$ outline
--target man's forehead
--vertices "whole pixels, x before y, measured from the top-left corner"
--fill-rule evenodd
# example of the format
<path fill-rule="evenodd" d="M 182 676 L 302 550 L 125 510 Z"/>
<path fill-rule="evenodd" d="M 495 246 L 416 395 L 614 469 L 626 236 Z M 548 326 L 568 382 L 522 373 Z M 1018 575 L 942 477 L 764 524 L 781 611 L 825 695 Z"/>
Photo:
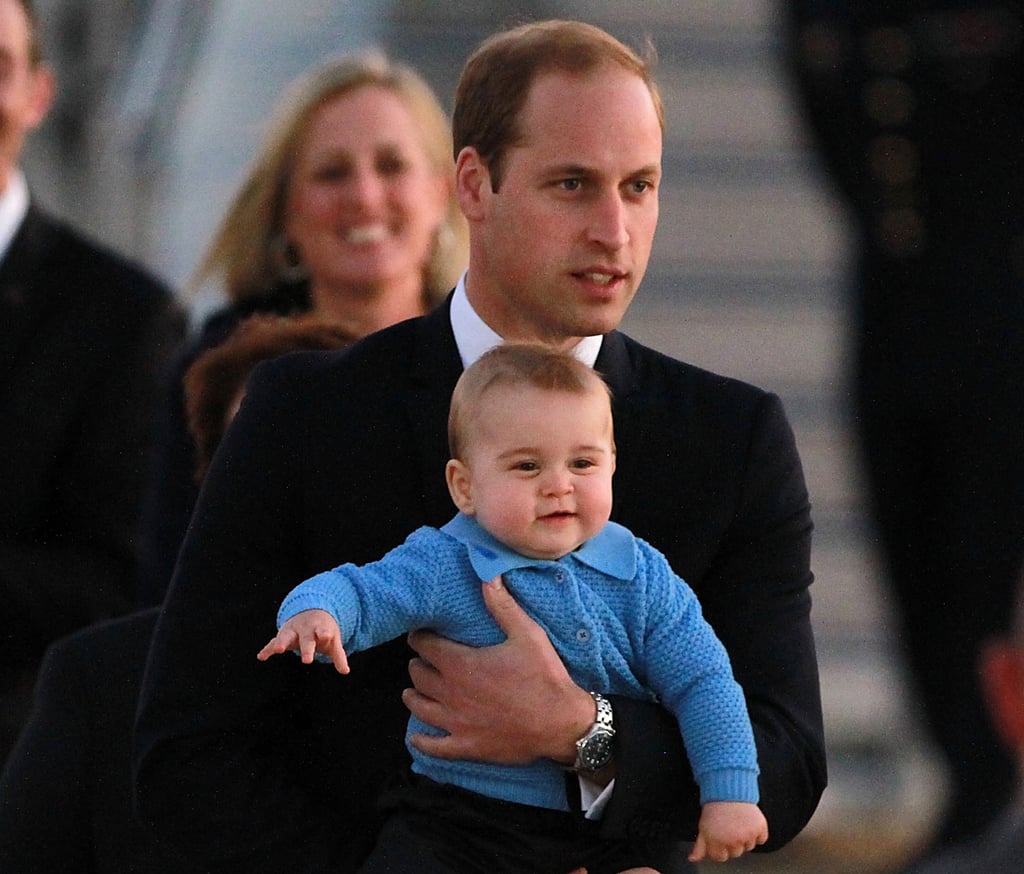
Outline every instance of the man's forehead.
<path fill-rule="evenodd" d="M 646 82 L 638 75 L 617 67 L 604 67 L 585 74 L 552 71 L 539 74 L 531 86 L 516 121 L 519 145 L 534 145 L 539 140 L 570 134 L 570 126 L 577 125 L 607 127 L 617 121 L 626 121 L 630 127 L 636 121 L 638 137 L 645 134 L 641 127 L 645 121 L 654 122 L 661 134 L 661 123 L 654 99 Z M 609 105 L 613 105 L 617 119 L 610 115 Z"/>

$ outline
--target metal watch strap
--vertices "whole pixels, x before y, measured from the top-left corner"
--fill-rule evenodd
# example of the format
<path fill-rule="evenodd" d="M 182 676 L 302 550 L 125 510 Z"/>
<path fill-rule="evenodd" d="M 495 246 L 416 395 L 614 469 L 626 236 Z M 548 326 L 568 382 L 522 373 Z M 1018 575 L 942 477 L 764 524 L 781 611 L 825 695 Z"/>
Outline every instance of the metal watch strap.
<path fill-rule="evenodd" d="M 602 768 L 610 762 L 612 757 L 612 747 L 611 740 L 615 733 L 611 702 L 600 693 L 590 692 L 596 704 L 596 718 L 594 723 L 586 734 L 576 742 L 577 750 L 577 757 L 573 767 L 576 770 L 594 771 Z"/>

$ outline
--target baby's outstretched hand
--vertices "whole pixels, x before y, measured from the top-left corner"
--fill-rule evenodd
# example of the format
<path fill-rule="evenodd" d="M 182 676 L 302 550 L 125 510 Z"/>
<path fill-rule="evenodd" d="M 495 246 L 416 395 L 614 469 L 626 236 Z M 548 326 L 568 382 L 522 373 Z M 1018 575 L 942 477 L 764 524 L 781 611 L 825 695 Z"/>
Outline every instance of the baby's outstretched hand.
<path fill-rule="evenodd" d="M 709 802 L 703 806 L 698 828 L 698 835 L 688 861 L 697 862 L 705 860 L 721 862 L 736 858 L 768 840 L 768 825 L 764 816 L 756 804 L 741 802 Z"/>
<path fill-rule="evenodd" d="M 316 653 L 328 656 L 338 672 L 344 674 L 350 673 L 347 656 L 343 647 L 339 627 L 331 614 L 323 610 L 313 609 L 300 612 L 286 621 L 275 636 L 257 654 L 257 660 L 265 661 L 274 655 L 290 651 L 296 651 L 304 664 L 312 663 Z"/>

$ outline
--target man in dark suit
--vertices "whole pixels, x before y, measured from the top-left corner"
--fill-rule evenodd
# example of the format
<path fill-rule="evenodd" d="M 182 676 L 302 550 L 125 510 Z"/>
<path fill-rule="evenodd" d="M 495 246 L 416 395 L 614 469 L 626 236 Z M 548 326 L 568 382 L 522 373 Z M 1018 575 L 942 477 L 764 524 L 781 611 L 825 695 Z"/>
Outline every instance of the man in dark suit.
<path fill-rule="evenodd" d="M 34 874 L 41 871 L 92 872 L 107 874 L 199 871 L 133 818 L 130 753 L 133 718 L 146 655 L 158 611 L 154 609 L 100 623 L 61 639 L 49 647 L 40 670 L 33 711 L 0 777 L 0 863 L 7 874 Z"/>
<path fill-rule="evenodd" d="M 164 363 L 183 331 L 183 317 L 166 290 L 146 274 L 51 218 L 32 203 L 17 161 L 26 135 L 44 119 L 54 87 L 51 74 L 41 60 L 31 4 L 17 0 L 0 0 L 0 181 L 0 445 L 0 647 L 0 763 L 5 758 L 25 716 L 39 660 L 48 642 L 86 624 L 131 609 L 135 558 L 135 528 L 145 460 Z"/>
<path fill-rule="evenodd" d="M 948 768 L 950 791 L 933 839 L 938 846 L 979 835 L 1015 791 L 1014 765 L 993 729 L 981 694 L 976 666 L 982 642 L 1007 631 L 1018 571 L 1024 558 L 1024 140 L 1024 4 L 1018 0 L 861 0 L 789 0 L 786 24 L 787 53 L 799 97 L 827 172 L 851 211 L 857 246 L 852 287 L 855 410 L 867 484 L 896 614 L 897 641 L 905 647 L 915 699 L 920 702 L 924 724 Z"/>
<path fill-rule="evenodd" d="M 408 649 L 401 640 L 353 657 L 350 676 L 300 669 L 297 659 L 262 665 L 255 659 L 282 597 L 299 579 L 339 563 L 375 559 L 422 523 L 443 524 L 455 513 L 445 486 L 446 422 L 451 391 L 464 365 L 506 338 L 569 349 L 601 371 L 612 387 L 618 455 L 614 517 L 660 548 L 698 593 L 746 692 L 758 744 L 762 803 L 771 831 L 769 848 L 784 845 L 808 822 L 826 781 L 816 662 L 810 624 L 810 508 L 793 436 L 777 397 L 647 350 L 615 330 L 645 272 L 657 219 L 662 143 L 661 103 L 644 61 L 605 33 L 580 23 L 547 22 L 500 33 L 470 57 L 460 82 L 454 115 L 457 190 L 471 229 L 470 268 L 446 305 L 428 316 L 379 332 L 341 354 L 291 356 L 256 371 L 245 401 L 211 468 L 158 625 L 144 683 L 136 734 L 137 798 L 144 816 L 165 836 L 207 850 L 213 870 L 352 871 L 375 835 L 373 801 L 390 776 L 406 764 L 400 691 L 407 682 Z M 450 734 L 417 742 L 436 755 L 511 763 L 547 757 L 571 767 L 593 734 L 596 707 L 589 693 L 573 684 L 546 637 L 509 597 L 488 602 L 509 638 L 497 647 L 473 650 L 422 631 L 412 634 L 414 685 L 404 697 L 416 715 Z M 606 833 L 665 844 L 694 835 L 699 802 L 675 723 L 655 704 L 613 698 L 615 775 L 601 823 Z M 610 775 L 579 773 L 568 782 L 586 806 Z M 665 858 L 663 871 L 692 870 L 679 855 Z"/>

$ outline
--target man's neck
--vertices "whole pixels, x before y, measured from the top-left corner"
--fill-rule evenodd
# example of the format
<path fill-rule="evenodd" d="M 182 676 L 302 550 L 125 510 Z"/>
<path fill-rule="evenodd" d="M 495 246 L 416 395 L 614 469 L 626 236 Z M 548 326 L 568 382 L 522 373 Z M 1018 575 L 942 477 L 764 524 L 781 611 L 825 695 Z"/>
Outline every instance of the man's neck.
<path fill-rule="evenodd" d="M 464 273 L 456 286 L 451 305 L 451 321 L 458 350 L 464 367 L 468 367 L 487 351 L 504 342 L 503 338 L 481 318 L 470 301 L 466 288 L 467 273 Z M 574 355 L 589 366 L 593 367 L 602 344 L 602 337 L 598 336 L 581 338 L 571 350 Z"/>

